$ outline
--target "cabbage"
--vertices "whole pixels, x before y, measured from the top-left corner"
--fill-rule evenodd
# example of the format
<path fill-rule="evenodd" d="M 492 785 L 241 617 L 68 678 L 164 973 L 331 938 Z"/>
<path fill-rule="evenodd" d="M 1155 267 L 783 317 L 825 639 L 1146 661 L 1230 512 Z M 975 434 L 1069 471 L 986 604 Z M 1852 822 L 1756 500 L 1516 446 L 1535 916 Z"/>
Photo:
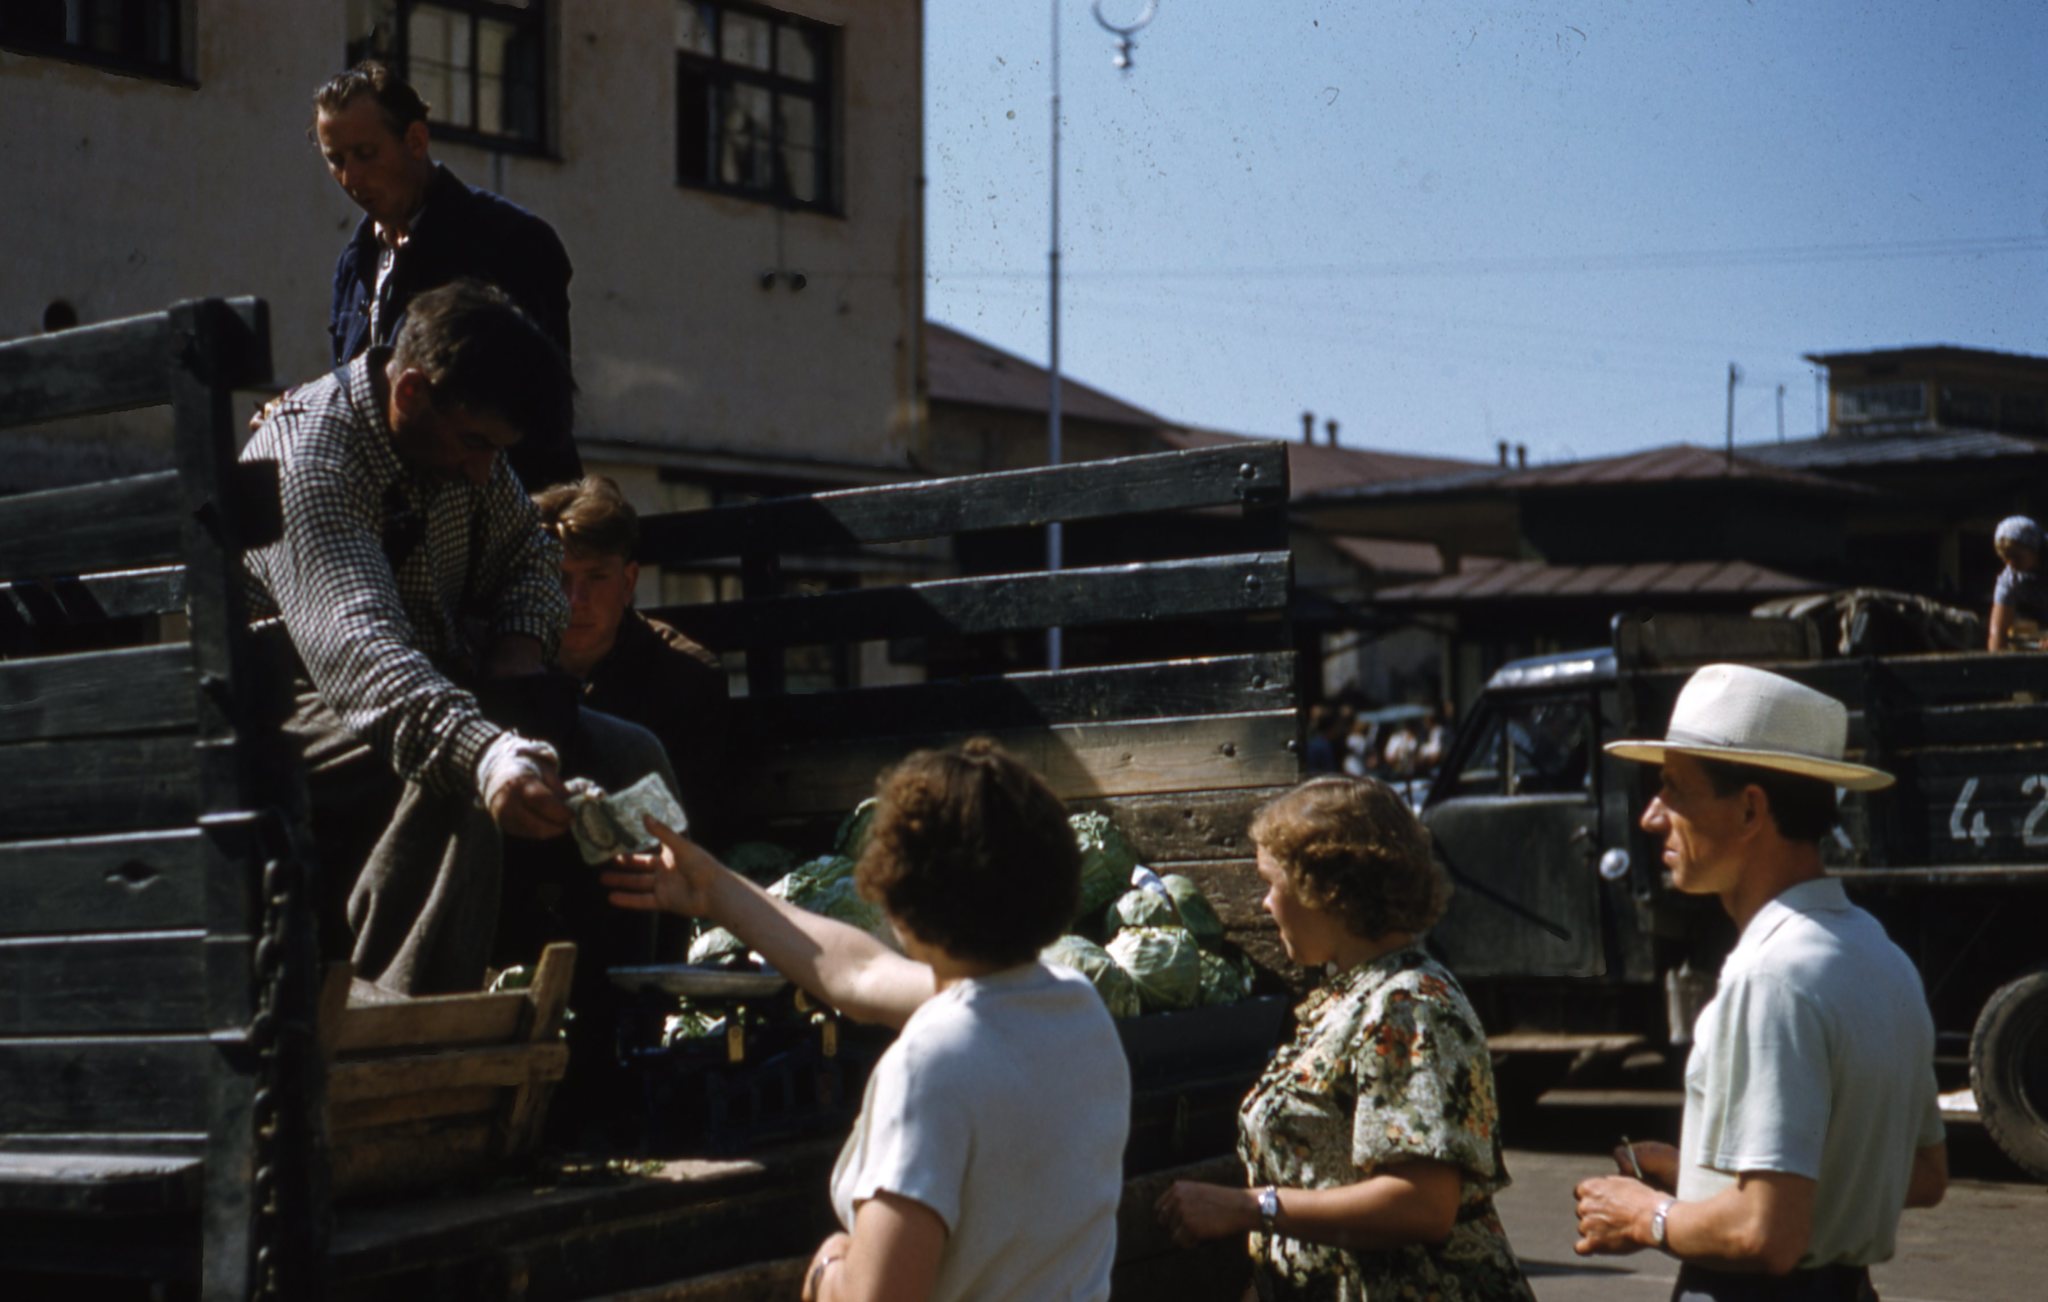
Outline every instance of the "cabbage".
<path fill-rule="evenodd" d="M 1168 874 L 1162 879 L 1176 907 L 1182 922 L 1201 944 L 1208 945 L 1224 939 L 1224 925 L 1195 882 L 1189 878 L 1178 874 Z"/>
<path fill-rule="evenodd" d="M 1251 994 L 1254 970 L 1248 958 L 1241 955 L 1233 959 L 1208 951 L 1199 953 L 1200 987 L 1200 1004 L 1204 1007 L 1239 1002 Z"/>
<path fill-rule="evenodd" d="M 806 910 L 851 924 L 893 947 L 899 945 L 893 929 L 880 906 L 859 896 L 853 880 L 854 860 L 830 854 L 801 864 L 766 888 L 767 893 Z M 726 928 L 714 927 L 695 938 L 688 952 L 687 962 L 716 964 L 745 953 L 749 947 Z"/>
<path fill-rule="evenodd" d="M 856 806 L 841 822 L 835 834 L 833 848 L 835 854 L 857 861 L 865 848 L 867 837 L 879 804 L 877 797 L 869 797 Z"/>
<path fill-rule="evenodd" d="M 692 942 L 687 953 L 687 961 L 691 964 L 719 964 L 728 959 L 744 955 L 749 947 L 730 931 L 722 927 L 713 927 L 698 935 Z"/>
<path fill-rule="evenodd" d="M 1077 916 L 1085 917 L 1102 909 L 1124 892 L 1130 885 L 1131 872 L 1138 862 L 1135 852 L 1105 813 L 1098 811 L 1071 814 L 1068 821 L 1075 833 L 1081 856 L 1081 888 Z"/>
<path fill-rule="evenodd" d="M 852 878 L 840 879 L 806 897 L 799 905 L 810 911 L 854 926 L 893 948 L 899 944 L 891 923 L 882 907 L 860 895 Z"/>
<path fill-rule="evenodd" d="M 1137 987 L 1143 1007 L 1149 1010 L 1193 1008 L 1198 1002 L 1200 993 L 1200 951 L 1192 936 L 1182 927 L 1131 927 L 1121 931 L 1107 947 L 1107 952 L 1131 977 Z"/>
<path fill-rule="evenodd" d="M 1040 960 L 1071 968 L 1086 977 L 1096 989 L 1112 1016 L 1120 1018 L 1137 1016 L 1141 1010 L 1138 991 L 1130 977 L 1103 948 L 1079 936 L 1067 935 L 1059 938 L 1041 952 Z"/>
<path fill-rule="evenodd" d="M 828 890 L 841 881 L 850 880 L 855 867 L 855 860 L 839 855 L 825 855 L 801 864 L 767 888 L 769 894 L 806 908 L 809 899 Z"/>
<path fill-rule="evenodd" d="M 788 872 L 798 862 L 794 852 L 782 846 L 762 841 L 748 841 L 735 844 L 725 857 L 724 863 L 734 871 L 754 881 L 763 883 L 777 879 Z"/>
<path fill-rule="evenodd" d="M 1119 896 L 1111 907 L 1109 919 L 1114 924 L 1113 931 L 1118 932 L 1129 927 L 1180 927 L 1184 925 L 1171 897 L 1166 893 L 1143 887 L 1136 887 Z"/>

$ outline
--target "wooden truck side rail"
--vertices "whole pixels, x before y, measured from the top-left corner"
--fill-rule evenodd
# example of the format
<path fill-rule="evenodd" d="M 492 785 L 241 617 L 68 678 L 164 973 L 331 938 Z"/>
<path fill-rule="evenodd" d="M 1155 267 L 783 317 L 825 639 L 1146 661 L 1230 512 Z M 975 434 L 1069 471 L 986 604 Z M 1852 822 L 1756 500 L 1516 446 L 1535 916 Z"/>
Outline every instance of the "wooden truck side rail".
<path fill-rule="evenodd" d="M 199 300 L 143 317 L 0 345 L 0 426 L 149 405 L 171 406 L 175 471 L 0 500 L 0 829 L 0 985 L 14 993 L 0 1011 L 0 1275 L 75 1273 L 192 1279 L 208 1298 L 315 1294 L 321 1224 L 316 1146 L 319 1082 L 311 1019 L 316 974 L 299 777 L 275 728 L 285 706 L 272 650 L 244 626 L 240 552 L 276 536 L 275 478 L 235 462 L 233 390 L 268 380 L 267 309 L 257 300 Z M 180 643 L 156 646 L 145 615 L 179 615 L 190 634 Z"/>

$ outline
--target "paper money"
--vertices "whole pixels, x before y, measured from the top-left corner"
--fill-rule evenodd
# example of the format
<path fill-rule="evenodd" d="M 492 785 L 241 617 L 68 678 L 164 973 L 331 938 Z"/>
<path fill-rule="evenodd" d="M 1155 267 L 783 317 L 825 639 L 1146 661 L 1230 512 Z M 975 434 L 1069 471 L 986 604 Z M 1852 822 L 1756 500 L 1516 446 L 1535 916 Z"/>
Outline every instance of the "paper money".
<path fill-rule="evenodd" d="M 659 774 L 651 773 L 618 793 L 607 793 L 595 783 L 581 778 L 568 780 L 569 804 L 573 817 L 571 829 L 585 863 L 602 864 L 623 853 L 648 853 L 658 848 L 658 839 L 644 830 L 643 815 L 649 815 L 678 833 L 687 831 L 688 821 L 684 811 Z"/>

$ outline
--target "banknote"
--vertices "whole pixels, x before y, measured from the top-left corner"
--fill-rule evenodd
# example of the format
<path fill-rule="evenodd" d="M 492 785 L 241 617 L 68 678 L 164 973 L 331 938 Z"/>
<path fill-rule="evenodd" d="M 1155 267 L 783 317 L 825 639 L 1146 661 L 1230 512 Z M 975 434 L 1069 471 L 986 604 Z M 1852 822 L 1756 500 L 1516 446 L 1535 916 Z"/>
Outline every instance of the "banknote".
<path fill-rule="evenodd" d="M 617 793 L 608 793 L 589 779 L 571 779 L 565 784 L 570 794 L 568 802 L 573 816 L 571 830 L 585 863 L 600 864 L 622 853 L 644 853 L 656 849 L 658 840 L 644 830 L 643 815 L 652 815 L 657 821 L 680 833 L 688 829 L 686 814 L 659 774 L 651 773 Z"/>

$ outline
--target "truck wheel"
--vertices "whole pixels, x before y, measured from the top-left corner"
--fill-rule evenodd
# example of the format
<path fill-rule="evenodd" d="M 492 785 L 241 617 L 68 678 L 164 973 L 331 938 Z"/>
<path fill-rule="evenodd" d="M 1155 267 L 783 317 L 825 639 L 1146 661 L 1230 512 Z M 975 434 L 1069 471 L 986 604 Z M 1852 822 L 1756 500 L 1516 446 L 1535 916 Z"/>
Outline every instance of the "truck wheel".
<path fill-rule="evenodd" d="M 2038 1178 L 2048 1180 L 2048 968 L 2023 975 L 1998 989 L 1984 1005 L 1973 1031 L 1970 1048 L 1971 1082 L 1982 1123 L 2000 1149 L 2014 1162 Z"/>

